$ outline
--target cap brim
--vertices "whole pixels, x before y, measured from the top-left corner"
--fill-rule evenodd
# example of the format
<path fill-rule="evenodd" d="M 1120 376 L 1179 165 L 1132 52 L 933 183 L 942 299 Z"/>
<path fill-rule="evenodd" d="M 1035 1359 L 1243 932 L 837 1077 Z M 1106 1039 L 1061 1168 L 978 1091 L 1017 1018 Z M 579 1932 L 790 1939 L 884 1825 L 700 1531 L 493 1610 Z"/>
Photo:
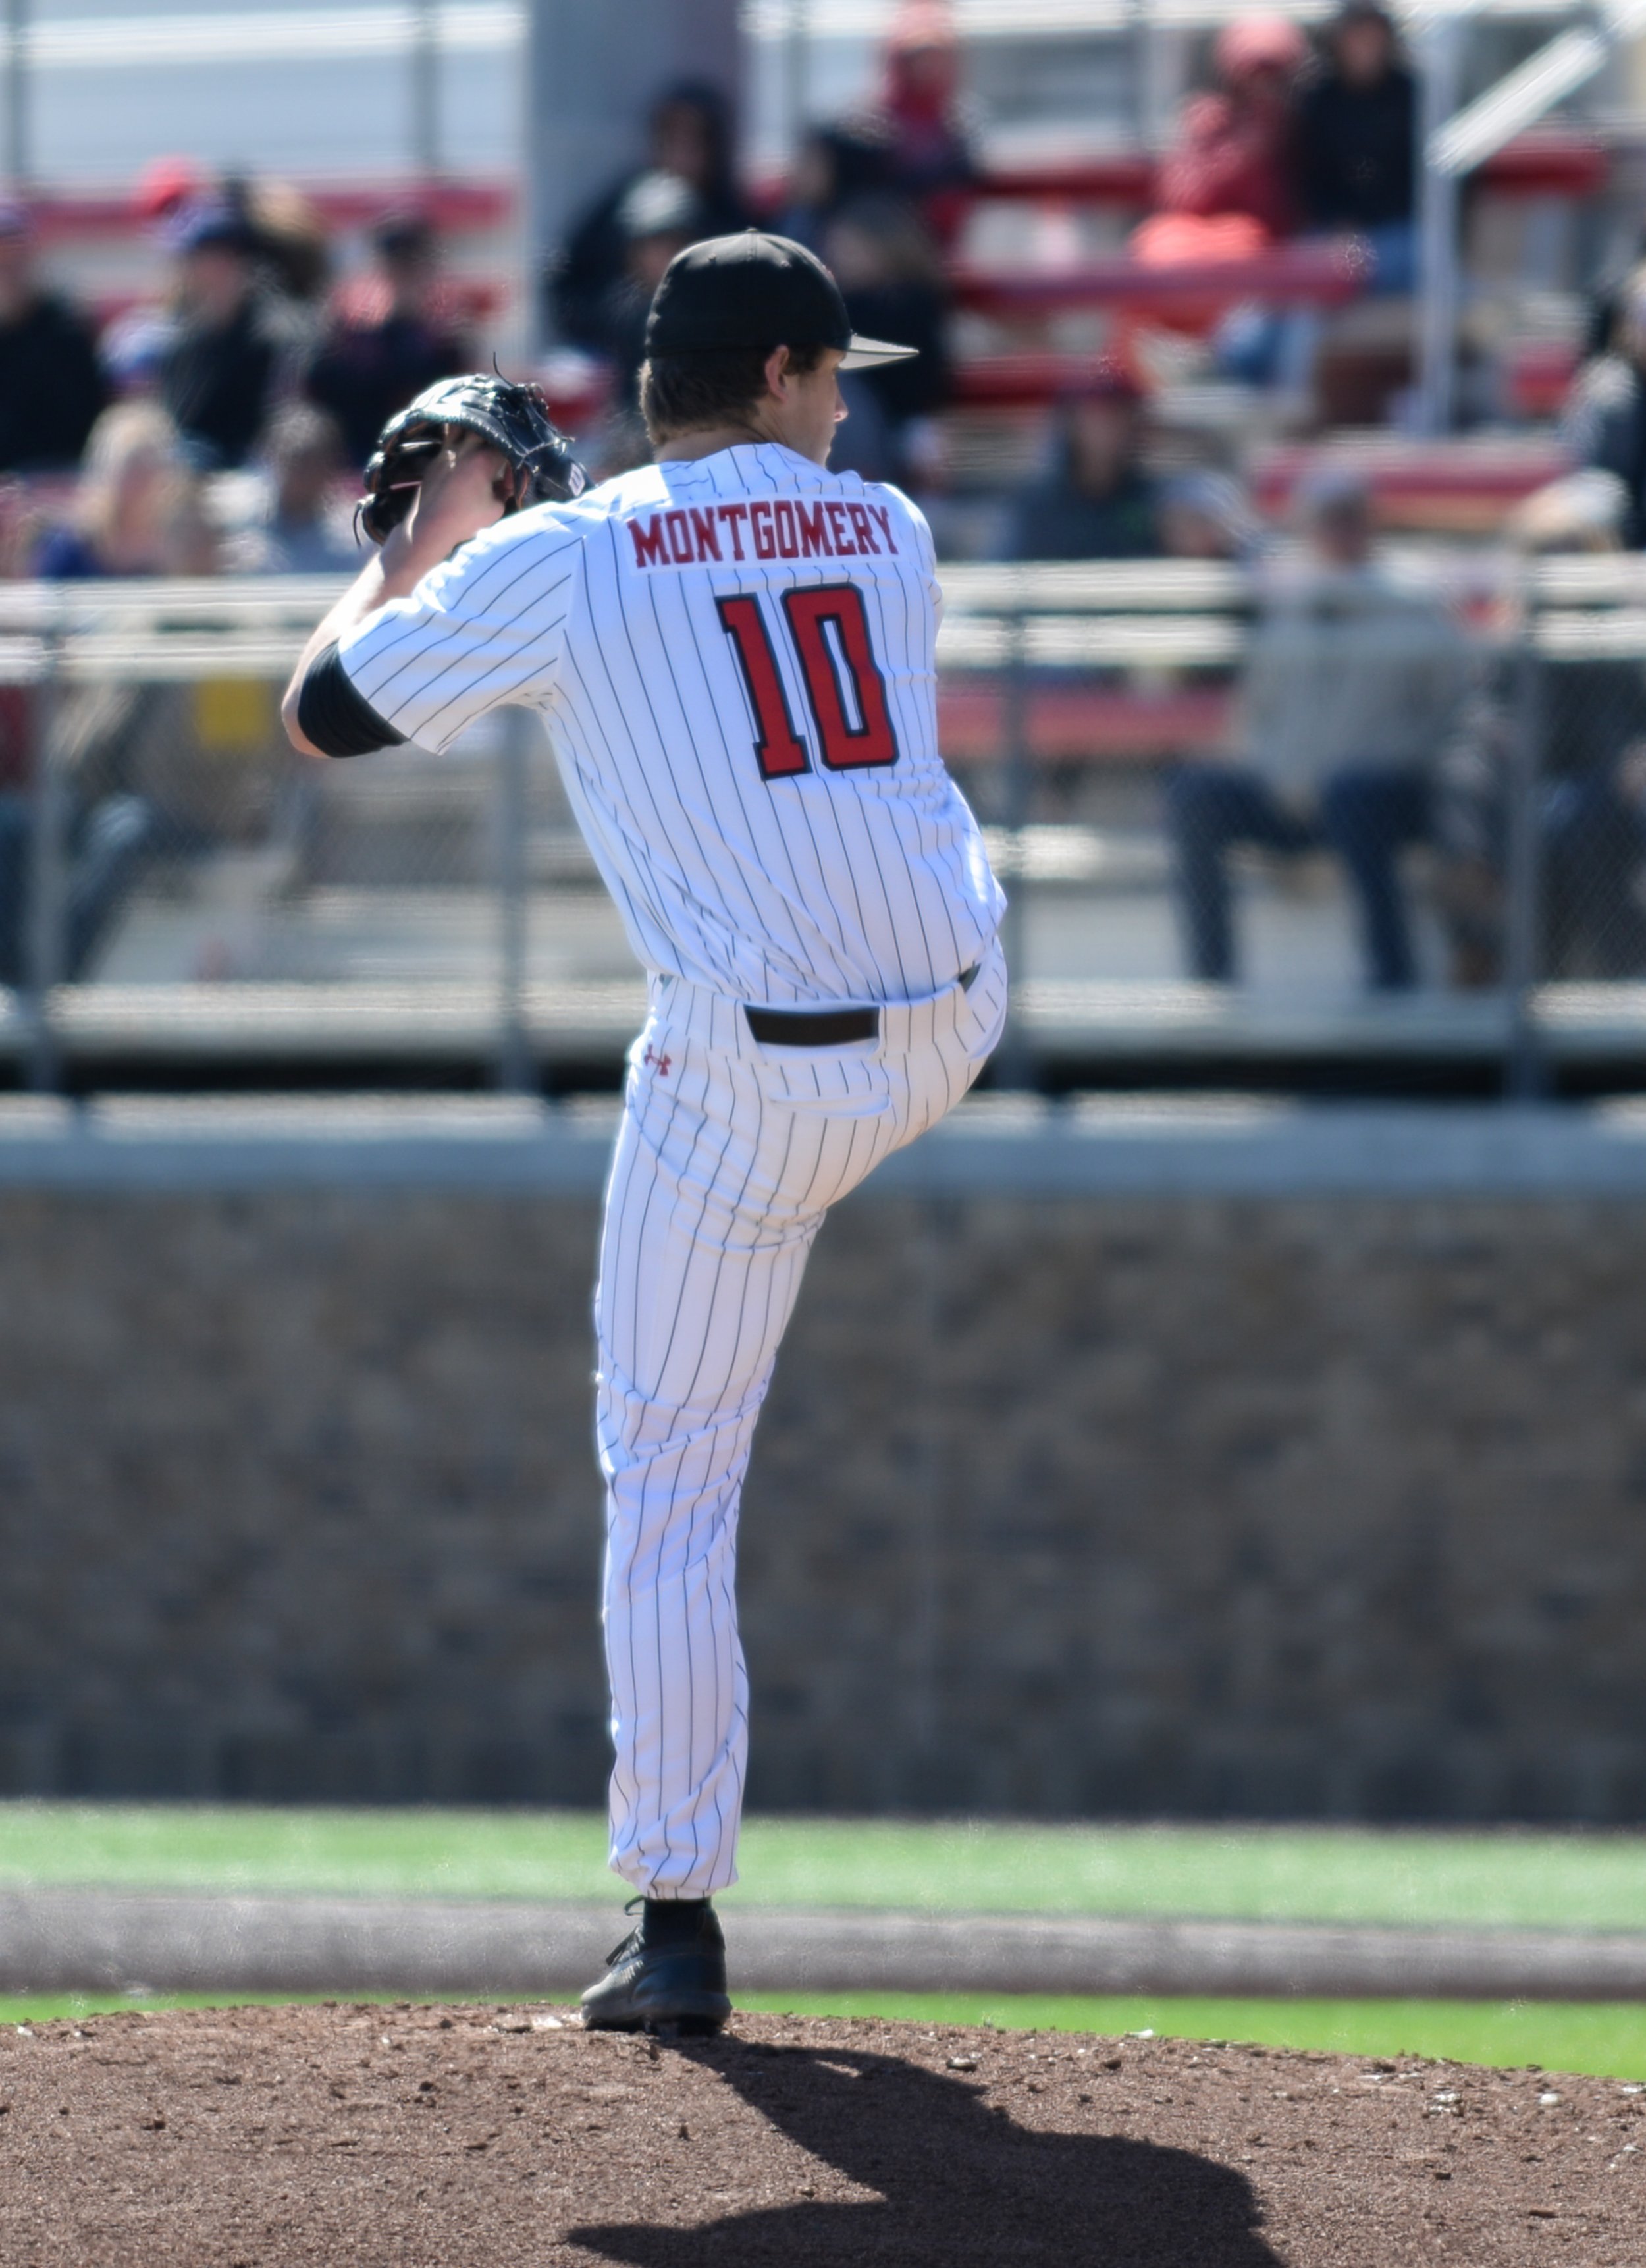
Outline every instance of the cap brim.
<path fill-rule="evenodd" d="M 848 350 L 839 368 L 845 371 L 861 370 L 915 357 L 919 352 L 918 349 L 853 335 Z"/>

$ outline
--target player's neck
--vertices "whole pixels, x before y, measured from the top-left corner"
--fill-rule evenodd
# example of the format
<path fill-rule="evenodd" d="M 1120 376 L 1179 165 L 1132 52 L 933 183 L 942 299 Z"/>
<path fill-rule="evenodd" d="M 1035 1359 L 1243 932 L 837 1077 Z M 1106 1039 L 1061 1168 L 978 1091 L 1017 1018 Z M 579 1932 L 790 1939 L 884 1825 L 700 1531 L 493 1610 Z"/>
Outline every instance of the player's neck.
<path fill-rule="evenodd" d="M 797 454 L 806 453 L 781 431 L 766 430 L 761 421 L 725 424 L 675 435 L 660 443 L 654 453 L 657 463 L 690 461 L 702 459 L 737 446 L 771 446 L 784 447 Z"/>

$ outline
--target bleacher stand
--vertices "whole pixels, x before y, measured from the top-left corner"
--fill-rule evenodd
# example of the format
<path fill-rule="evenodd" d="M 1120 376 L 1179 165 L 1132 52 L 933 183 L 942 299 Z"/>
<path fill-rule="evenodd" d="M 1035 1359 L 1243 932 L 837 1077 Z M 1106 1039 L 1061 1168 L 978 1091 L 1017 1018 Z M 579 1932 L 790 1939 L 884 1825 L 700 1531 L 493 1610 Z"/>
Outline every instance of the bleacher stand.
<path fill-rule="evenodd" d="M 744 189 L 731 173 L 732 121 L 712 90 L 672 87 L 541 284 L 561 344 L 542 374 L 599 471 L 627 462 L 635 428 L 623 421 L 650 283 L 684 236 L 736 228 L 758 210 L 825 253 L 862 330 L 921 343 L 920 361 L 856 380 L 837 460 L 914 489 L 934 524 L 951 602 L 939 652 L 939 725 L 1020 904 L 1040 891 L 1028 985 L 1198 981 L 1225 1001 L 1274 983 L 1466 994 L 1505 980 L 1521 665 L 1536 609 L 1516 629 L 1500 585 L 1555 549 L 1525 532 L 1578 459 L 1617 475 L 1632 544 L 1646 531 L 1646 420 L 1632 329 L 1583 379 L 1566 429 L 1555 425 L 1583 335 L 1575 270 L 1555 281 L 1516 266 L 1519 213 L 1606 188 L 1611 159 L 1581 120 L 1536 129 L 1481 168 L 1465 222 L 1481 282 L 1462 309 L 1464 431 L 1414 431 L 1410 164 L 1419 90 L 1380 7 L 1353 0 L 1317 32 L 1243 11 L 1197 53 L 1217 75 L 1151 143 L 1004 151 L 966 90 L 971 58 L 941 5 L 900 7 L 856 105 L 811 129 L 790 180 Z M 198 486 L 132 454 L 75 495 L 48 479 L 0 491 L 0 543 L 17 563 L 102 589 L 158 572 L 345 573 L 356 558 L 321 403 L 357 463 L 386 415 L 436 375 L 489 358 L 510 296 L 513 185 L 452 180 L 285 190 L 173 166 L 134 194 L 41 197 L 29 234 L 0 218 L 0 373 L 8 274 L 33 284 L 36 248 L 80 262 L 76 282 L 104 325 L 108 385 L 172 401 L 209 476 Z M 254 666 L 224 652 L 131 715 L 167 718 L 168 755 L 145 747 L 135 791 L 162 817 L 136 889 L 74 967 L 142 983 L 426 965 L 466 969 L 493 841 L 490 766 L 409 759 L 388 784 L 370 766 L 289 777 Z M 1635 703 L 1646 674 L 1621 601 L 1598 652 L 1551 661 L 1539 748 L 1540 965 L 1559 982 L 1646 973 L 1634 899 L 1646 858 Z M 1326 553 L 1334 520 L 1389 544 L 1381 563 L 1334 556 L 1306 600 L 1281 535 L 1303 493 Z M 549 766 L 532 770 L 528 873 L 586 887 Z M 32 687 L 0 688 L 0 761 L 26 783 Z M 1444 718 L 1462 652 L 1466 623 L 1478 686 L 1461 732 Z M 186 305 L 157 288 L 163 225 L 181 246 Z M 127 654 L 99 628 L 53 652 Z"/>

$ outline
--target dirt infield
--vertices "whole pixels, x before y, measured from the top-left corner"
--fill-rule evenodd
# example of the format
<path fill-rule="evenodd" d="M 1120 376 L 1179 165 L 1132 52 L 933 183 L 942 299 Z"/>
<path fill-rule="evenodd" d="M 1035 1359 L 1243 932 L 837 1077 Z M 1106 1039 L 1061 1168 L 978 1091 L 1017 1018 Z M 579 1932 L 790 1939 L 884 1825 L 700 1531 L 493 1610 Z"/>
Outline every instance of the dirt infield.
<path fill-rule="evenodd" d="M 878 2261 L 908 2268 L 1039 2262 L 1070 2268 L 1394 2268 L 1440 2260 L 1487 2268 L 1560 2260 L 1581 2268 L 1646 2268 L 1646 2092 L 1613 2081 L 1168 2042 L 749 2016 L 717 2042 L 671 2044 L 579 2032 L 562 2010 L 340 2006 L 109 2016 L 0 2031 L 0 2264 L 18 2268 L 530 2268 L 530 2264 L 634 2264 L 636 2268 L 826 2268 Z"/>

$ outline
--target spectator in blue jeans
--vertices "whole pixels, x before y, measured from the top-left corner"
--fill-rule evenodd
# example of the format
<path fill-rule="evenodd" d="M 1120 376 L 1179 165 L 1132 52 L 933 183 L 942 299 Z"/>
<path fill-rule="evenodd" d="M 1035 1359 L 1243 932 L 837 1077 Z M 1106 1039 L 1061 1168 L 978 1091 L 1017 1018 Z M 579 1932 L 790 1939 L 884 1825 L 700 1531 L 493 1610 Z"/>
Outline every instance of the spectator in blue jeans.
<path fill-rule="evenodd" d="M 1363 480 L 1349 468 L 1330 468 L 1313 475 L 1302 494 L 1306 556 L 1275 580 L 1255 627 L 1241 694 L 1235 753 L 1226 761 L 1184 764 L 1166 780 L 1165 809 L 1190 972 L 1202 981 L 1230 982 L 1237 970 L 1227 853 L 1237 844 L 1252 844 L 1286 857 L 1328 848 L 1342 861 L 1356 897 L 1369 980 L 1376 990 L 1406 989 L 1415 982 L 1415 959 L 1399 864 L 1401 850 L 1430 834 L 1431 770 L 1465 686 L 1463 644 L 1434 593 L 1407 585 L 1374 556 L 1370 499 Z"/>

